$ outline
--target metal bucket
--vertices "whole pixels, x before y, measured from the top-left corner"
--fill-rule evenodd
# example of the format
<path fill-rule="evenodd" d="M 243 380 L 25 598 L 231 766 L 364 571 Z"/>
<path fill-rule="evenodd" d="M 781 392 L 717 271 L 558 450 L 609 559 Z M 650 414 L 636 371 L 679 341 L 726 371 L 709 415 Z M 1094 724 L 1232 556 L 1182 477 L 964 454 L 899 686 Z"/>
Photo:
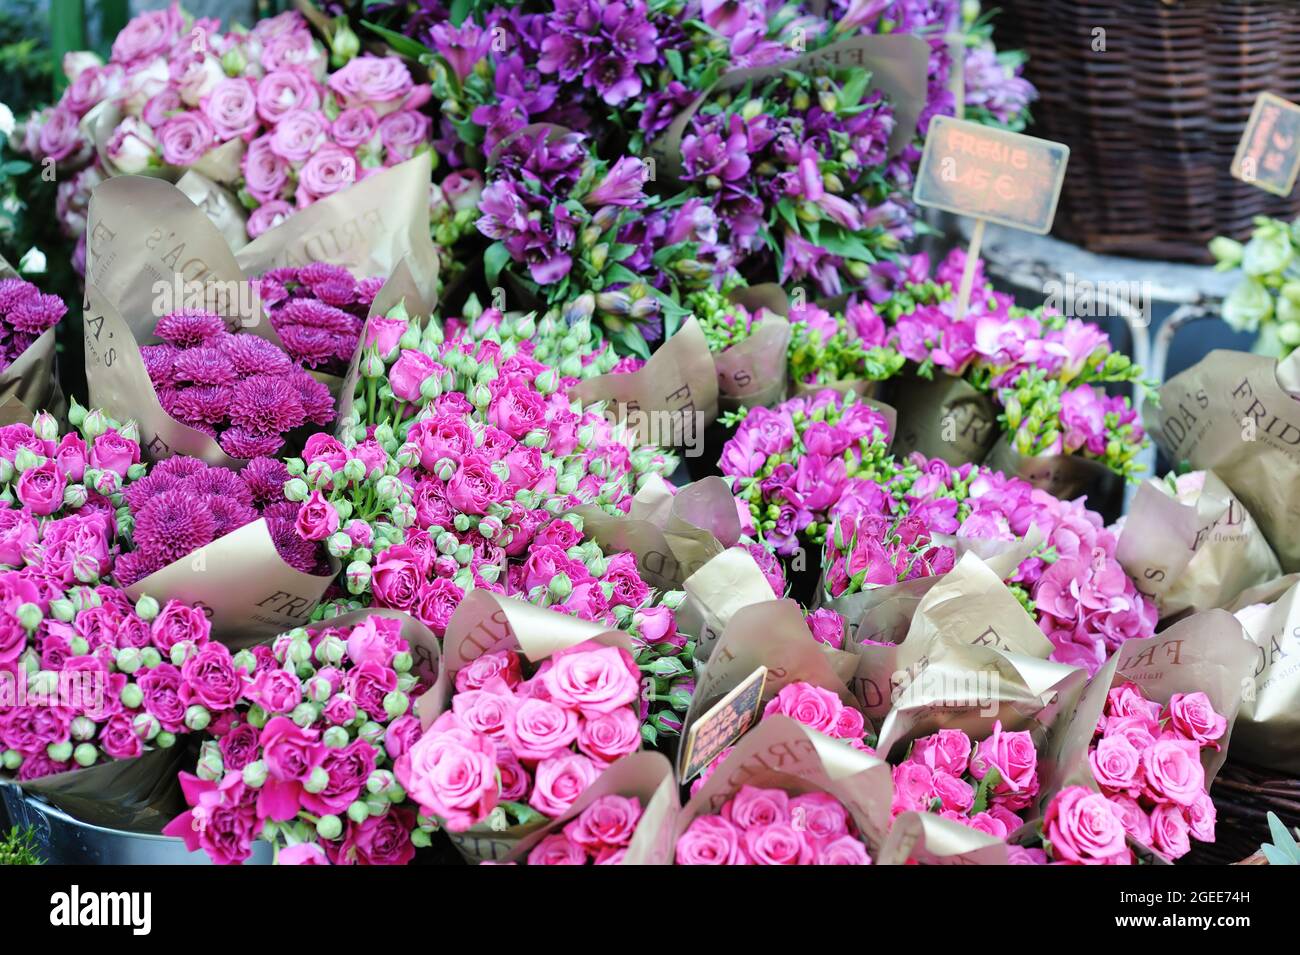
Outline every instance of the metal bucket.
<path fill-rule="evenodd" d="M 51 864 L 154 865 L 211 865 L 207 855 L 201 851 L 189 852 L 181 839 L 153 834 L 136 833 L 106 828 L 78 821 L 60 810 L 26 794 L 16 785 L 0 783 L 0 794 L 12 824 L 33 829 L 37 849 L 42 859 Z M 273 857 L 271 844 L 258 840 L 253 843 L 252 855 L 245 864 L 270 865 Z"/>

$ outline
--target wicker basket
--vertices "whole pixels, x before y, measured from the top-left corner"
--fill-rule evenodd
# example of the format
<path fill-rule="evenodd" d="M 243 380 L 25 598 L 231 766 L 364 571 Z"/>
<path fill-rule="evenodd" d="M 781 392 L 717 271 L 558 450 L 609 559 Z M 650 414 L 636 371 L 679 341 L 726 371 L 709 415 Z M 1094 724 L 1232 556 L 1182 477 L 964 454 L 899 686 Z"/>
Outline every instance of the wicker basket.
<path fill-rule="evenodd" d="M 1300 103 L 1300 3 L 1210 0 L 1002 0 L 998 44 L 1023 47 L 1029 54 L 1027 73 L 1042 95 L 1033 108 L 1035 134 L 1069 144 L 1072 154 L 1054 231 L 1063 238 L 1095 252 L 1188 261 L 1210 261 L 1205 244 L 1218 234 L 1246 237 L 1257 214 L 1293 219 L 1300 211 L 1300 194 L 1284 200 L 1230 177 L 1229 167 L 1255 98 L 1266 90 Z M 1093 49 L 1104 38 L 1105 50 Z"/>
<path fill-rule="evenodd" d="M 1217 810 L 1216 841 L 1209 844 L 1192 841 L 1193 851 L 1181 861 L 1193 864 L 1230 864 L 1245 860 L 1250 864 L 1262 864 L 1262 854 L 1255 860 L 1263 843 L 1270 841 L 1267 813 L 1273 811 L 1288 828 L 1300 827 L 1300 780 L 1283 776 L 1275 771 L 1262 770 L 1236 763 L 1230 757 L 1213 784 L 1211 794 Z"/>

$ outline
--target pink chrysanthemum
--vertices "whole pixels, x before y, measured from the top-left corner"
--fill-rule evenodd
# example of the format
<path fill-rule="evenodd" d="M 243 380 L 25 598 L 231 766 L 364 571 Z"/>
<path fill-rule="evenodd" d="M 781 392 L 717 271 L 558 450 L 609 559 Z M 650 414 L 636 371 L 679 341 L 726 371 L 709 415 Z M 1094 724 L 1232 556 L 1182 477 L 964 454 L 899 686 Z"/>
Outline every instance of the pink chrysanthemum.
<path fill-rule="evenodd" d="M 308 373 L 300 372 L 289 379 L 297 392 L 307 421 L 322 427 L 330 423 L 335 418 L 335 403 L 327 386 L 316 380 Z"/>
<path fill-rule="evenodd" d="M 219 538 L 259 518 L 255 508 L 236 499 L 217 496 L 209 496 L 205 500 L 216 523 L 215 537 Z"/>
<path fill-rule="evenodd" d="M 215 426 L 225 421 L 228 416 L 231 401 L 232 389 L 229 385 L 216 385 L 214 386 L 197 386 L 179 390 L 174 400 L 179 415 L 187 422 L 203 422 Z"/>
<path fill-rule="evenodd" d="M 178 490 L 174 490 L 154 496 L 135 516 L 134 541 L 137 551 L 153 556 L 165 565 L 179 559 L 212 541 L 216 533 L 216 521 L 206 503 Z"/>
<path fill-rule="evenodd" d="M 142 346 L 140 350 L 146 371 L 155 388 L 170 387 L 174 386 L 176 382 L 173 370 L 175 359 L 182 353 L 174 345 L 164 344 Z"/>
<path fill-rule="evenodd" d="M 319 548 L 311 542 L 304 540 L 296 529 L 297 505 L 291 502 L 282 502 L 267 507 L 263 514 L 267 522 L 268 530 L 278 552 L 285 563 L 303 573 L 318 574 L 326 572 L 328 566 L 320 556 Z"/>
<path fill-rule="evenodd" d="M 253 334 L 230 335 L 219 343 L 219 347 L 233 363 L 239 376 L 287 374 L 293 367 L 290 357 L 274 344 Z"/>
<path fill-rule="evenodd" d="M 185 350 L 175 357 L 172 367 L 173 375 L 178 382 L 186 382 L 198 385 L 226 385 L 234 382 L 237 376 L 234 364 L 218 347 L 198 347 Z"/>
<path fill-rule="evenodd" d="M 267 375 L 257 375 L 241 381 L 235 386 L 231 399 L 230 420 L 233 426 L 258 434 L 282 434 L 301 425 L 305 419 L 303 404 L 295 387 L 283 378 Z"/>
<path fill-rule="evenodd" d="M 152 475 L 165 475 L 180 480 L 201 472 L 207 469 L 208 465 L 204 462 L 198 459 L 186 456 L 173 456 L 154 465 L 150 473 Z"/>
<path fill-rule="evenodd" d="M 283 439 L 276 433 L 267 434 L 252 432 L 236 426 L 222 433 L 219 438 L 219 444 L 225 452 L 232 457 L 242 459 L 273 455 L 283 446 Z"/>
<path fill-rule="evenodd" d="M 122 587 L 129 587 L 165 566 L 154 554 L 139 551 L 120 554 L 115 561 L 113 571 L 114 577 L 118 585 Z"/>
<path fill-rule="evenodd" d="M 31 283 L 19 278 L 0 279 L 0 315 L 7 314 L 39 292 L 36 286 Z"/>
<path fill-rule="evenodd" d="M 165 316 L 159 320 L 154 329 L 155 334 L 164 341 L 181 348 L 187 348 L 208 344 L 222 335 L 225 331 L 225 324 L 220 317 L 211 313 L 197 310 L 183 310 Z"/>
<path fill-rule="evenodd" d="M 247 506 L 252 504 L 252 493 L 238 474 L 224 467 L 211 466 L 184 479 L 178 486 L 178 490 L 198 498 L 216 497 L 229 500 Z"/>
<path fill-rule="evenodd" d="M 262 506 L 284 502 L 283 485 L 289 480 L 290 475 L 284 462 L 272 457 L 257 457 L 250 461 L 240 473 L 241 478 L 247 486 L 255 503 Z"/>

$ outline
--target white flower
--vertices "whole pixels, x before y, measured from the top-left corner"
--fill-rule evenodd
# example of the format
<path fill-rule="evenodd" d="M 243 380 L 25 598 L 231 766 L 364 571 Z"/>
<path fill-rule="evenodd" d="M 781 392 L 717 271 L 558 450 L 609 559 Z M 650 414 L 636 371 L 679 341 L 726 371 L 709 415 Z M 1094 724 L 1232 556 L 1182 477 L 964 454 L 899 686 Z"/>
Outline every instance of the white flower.
<path fill-rule="evenodd" d="M 2 102 L 0 102 L 0 133 L 7 137 L 11 136 L 15 128 L 15 118 L 10 108 Z"/>
<path fill-rule="evenodd" d="M 47 259 L 44 253 L 38 248 L 33 246 L 22 256 L 19 262 L 19 272 L 26 274 L 44 274 L 47 267 Z"/>

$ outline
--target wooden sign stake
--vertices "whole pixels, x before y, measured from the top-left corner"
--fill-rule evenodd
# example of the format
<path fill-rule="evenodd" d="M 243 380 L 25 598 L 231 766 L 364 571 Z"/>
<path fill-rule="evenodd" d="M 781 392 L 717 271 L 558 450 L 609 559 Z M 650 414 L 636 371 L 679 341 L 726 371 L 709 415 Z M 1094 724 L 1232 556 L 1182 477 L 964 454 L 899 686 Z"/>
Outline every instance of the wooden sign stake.
<path fill-rule="evenodd" d="M 958 294 L 955 318 L 959 320 L 963 319 L 967 314 L 976 268 L 978 263 L 987 220 L 977 217 L 966 253 L 966 257 Z"/>

